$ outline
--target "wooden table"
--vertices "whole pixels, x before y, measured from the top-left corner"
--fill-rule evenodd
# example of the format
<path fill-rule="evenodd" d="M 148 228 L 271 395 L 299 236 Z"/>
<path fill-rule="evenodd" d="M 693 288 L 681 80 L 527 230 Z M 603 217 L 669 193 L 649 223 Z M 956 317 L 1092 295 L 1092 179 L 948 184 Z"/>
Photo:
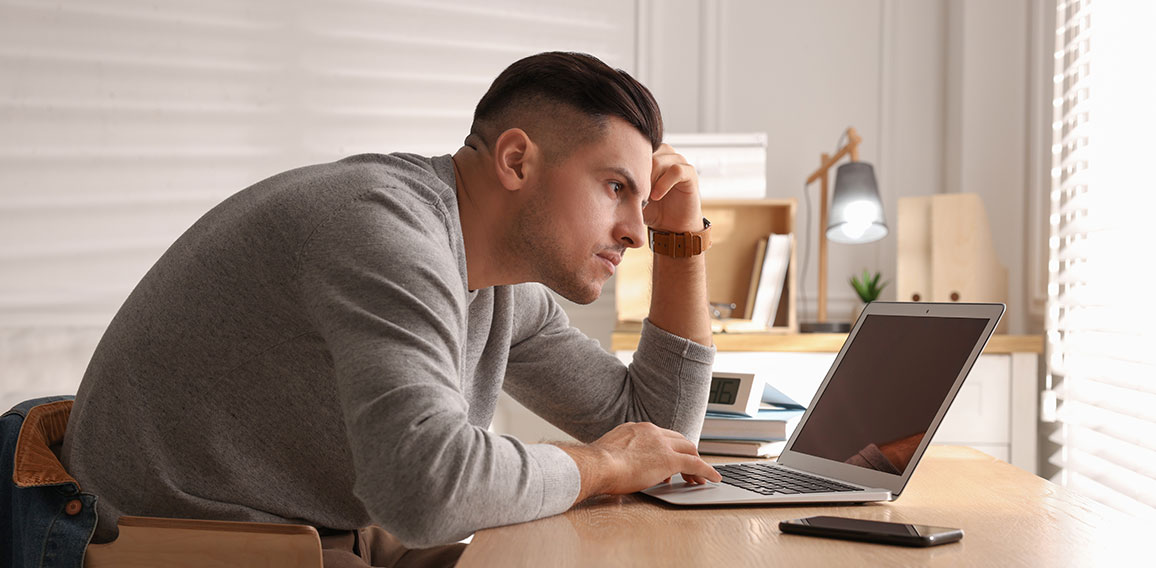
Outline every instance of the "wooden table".
<path fill-rule="evenodd" d="M 690 566 L 908 566 L 912 565 L 1041 566 L 1150 565 L 1152 535 L 1122 514 L 973 449 L 953 446 L 932 446 L 901 496 L 896 502 L 864 505 L 791 507 L 768 506 L 680 508 L 640 495 L 594 497 L 561 515 L 522 524 L 478 531 L 463 555 L 458 566 Z M 960 542 L 921 549 L 780 534 L 778 521 L 816 515 L 831 515 L 962 528 L 966 535 Z M 708 462 L 721 463 L 742 460 L 708 457 Z"/>

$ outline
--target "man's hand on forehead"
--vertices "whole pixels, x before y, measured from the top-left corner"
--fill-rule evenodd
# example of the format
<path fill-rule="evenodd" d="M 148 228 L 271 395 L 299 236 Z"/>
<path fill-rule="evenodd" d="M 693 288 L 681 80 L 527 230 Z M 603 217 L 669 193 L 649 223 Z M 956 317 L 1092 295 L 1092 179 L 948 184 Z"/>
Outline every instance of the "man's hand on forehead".
<path fill-rule="evenodd" d="M 657 230 L 676 232 L 700 231 L 703 227 L 697 171 L 686 159 L 667 144 L 662 144 L 652 156 L 651 186 L 648 202 L 643 212 L 645 224 Z"/>

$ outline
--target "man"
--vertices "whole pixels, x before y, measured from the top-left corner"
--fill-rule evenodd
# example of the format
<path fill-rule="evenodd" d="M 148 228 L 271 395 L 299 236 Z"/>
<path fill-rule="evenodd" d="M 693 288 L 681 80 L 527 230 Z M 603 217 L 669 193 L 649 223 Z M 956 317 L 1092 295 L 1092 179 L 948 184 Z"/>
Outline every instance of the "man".
<path fill-rule="evenodd" d="M 99 497 L 96 542 L 114 538 L 116 517 L 129 514 L 312 524 L 327 537 L 327 565 L 355 551 L 367 562 L 391 562 L 406 551 L 460 540 L 475 530 L 557 514 L 593 494 L 631 494 L 681 472 L 694 483 L 720 478 L 695 452 L 713 361 L 702 255 L 655 257 L 652 307 L 635 360 L 628 368 L 572 327 L 543 285 L 581 304 L 595 300 L 627 248 L 646 245 L 648 224 L 664 243 L 705 231 L 694 169 L 662 142 L 661 116 L 649 91 L 626 74 L 582 54 L 545 53 L 516 62 L 500 75 L 479 103 L 466 144 L 453 156 L 363 155 L 279 174 L 236 194 L 209 212 L 172 245 L 132 293 L 103 337 L 82 383 L 64 442 L 63 460 L 81 486 Z M 586 444 L 529 444 L 487 431 L 501 389 Z"/>

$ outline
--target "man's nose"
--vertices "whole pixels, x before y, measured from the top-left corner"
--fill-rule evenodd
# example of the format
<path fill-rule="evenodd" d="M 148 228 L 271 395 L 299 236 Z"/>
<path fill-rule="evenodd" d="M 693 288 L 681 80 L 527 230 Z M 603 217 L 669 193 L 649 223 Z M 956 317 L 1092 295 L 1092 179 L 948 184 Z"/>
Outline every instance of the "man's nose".
<path fill-rule="evenodd" d="M 646 227 L 643 221 L 642 206 L 628 208 L 629 213 L 625 214 L 618 224 L 616 230 L 618 233 L 617 237 L 620 242 L 627 247 L 636 248 L 644 246 L 647 241 L 647 234 Z"/>

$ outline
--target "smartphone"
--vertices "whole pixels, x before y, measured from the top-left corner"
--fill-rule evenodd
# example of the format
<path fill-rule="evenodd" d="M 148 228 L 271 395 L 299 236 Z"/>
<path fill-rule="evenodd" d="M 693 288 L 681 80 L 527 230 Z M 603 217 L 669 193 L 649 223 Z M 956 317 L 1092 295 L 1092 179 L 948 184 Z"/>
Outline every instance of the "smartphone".
<path fill-rule="evenodd" d="M 959 541 L 963 538 L 963 531 L 959 529 L 942 527 L 887 522 L 829 516 L 817 516 L 808 518 L 780 521 L 779 528 L 784 533 L 824 537 L 917 547 L 925 547 Z"/>

